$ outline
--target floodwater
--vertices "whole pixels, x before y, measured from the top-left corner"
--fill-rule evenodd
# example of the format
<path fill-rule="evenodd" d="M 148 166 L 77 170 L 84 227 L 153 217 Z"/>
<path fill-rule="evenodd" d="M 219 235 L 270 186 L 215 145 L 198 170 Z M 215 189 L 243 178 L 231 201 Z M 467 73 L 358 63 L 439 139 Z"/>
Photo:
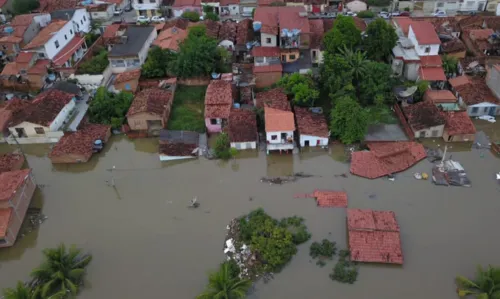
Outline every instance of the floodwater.
<path fill-rule="evenodd" d="M 496 238 L 500 220 L 500 186 L 494 179 L 494 173 L 500 171 L 500 161 L 487 150 L 453 151 L 453 158 L 461 162 L 466 169 L 472 182 L 472 188 L 434 186 L 430 181 L 416 181 L 411 173 L 431 170 L 431 163 L 425 160 L 409 171 L 397 175 L 394 183 L 384 179 L 368 180 L 350 175 L 346 178 L 334 176 L 348 172 L 348 165 L 340 161 L 343 150 L 337 144 L 329 151 L 313 150 L 297 155 L 267 155 L 263 152 L 246 152 L 230 162 L 211 161 L 204 159 L 161 164 L 156 153 L 157 143 L 153 138 L 131 141 L 121 137 L 114 137 L 106 150 L 86 164 L 53 166 L 46 155 L 50 147 L 46 145 L 23 146 L 40 188 L 33 204 L 44 207 L 42 211 L 48 218 L 37 231 L 29 233 L 11 248 L 0 250 L 0 288 L 14 286 L 17 280 L 27 280 L 30 271 L 41 262 L 41 249 L 55 246 L 59 243 L 74 244 L 91 252 L 95 258 L 88 269 L 88 283 L 79 297 L 83 299 L 108 298 L 193 298 L 202 291 L 206 283 L 208 271 L 215 269 L 223 259 L 223 243 L 227 225 L 232 218 L 262 206 L 273 217 L 303 216 L 313 236 L 311 241 L 299 247 L 299 251 L 288 266 L 268 284 L 259 283 L 251 299 L 292 299 L 315 298 L 364 298 L 387 299 L 456 298 L 454 278 L 457 274 L 472 275 L 477 264 L 500 264 L 500 239 Z M 346 213 L 344 209 L 318 208 L 313 199 L 294 198 L 294 194 L 310 193 L 316 188 L 347 191 L 351 208 L 366 208 L 395 211 L 400 225 L 405 266 L 361 265 L 358 280 L 354 285 L 346 285 L 331 281 L 328 275 L 334 264 L 319 268 L 308 256 L 310 242 L 327 238 L 335 240 L 342 249 L 346 247 Z M 285 175 L 303 171 L 317 176 L 282 185 L 261 184 L 260 177 L 268 175 Z M 186 208 L 194 196 L 201 205 L 197 210 Z M 114 178 L 116 189 L 107 185 Z M 1 151 L 13 150 L 7 146 L 0 146 Z"/>

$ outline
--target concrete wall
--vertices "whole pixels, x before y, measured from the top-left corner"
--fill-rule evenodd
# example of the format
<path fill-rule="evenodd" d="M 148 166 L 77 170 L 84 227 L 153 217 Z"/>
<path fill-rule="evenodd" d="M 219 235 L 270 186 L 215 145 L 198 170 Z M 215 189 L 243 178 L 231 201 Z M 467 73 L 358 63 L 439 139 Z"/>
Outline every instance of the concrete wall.
<path fill-rule="evenodd" d="M 467 111 L 469 116 L 474 117 L 485 115 L 491 115 L 495 116 L 500 114 L 500 106 L 490 103 L 480 103 L 480 104 L 468 106 Z M 495 109 L 495 113 L 491 114 L 490 113 L 490 109 L 494 109 L 493 108 Z"/>
<path fill-rule="evenodd" d="M 261 46 L 266 47 L 276 47 L 277 45 L 277 37 L 278 36 L 265 33 L 261 33 Z"/>
<path fill-rule="evenodd" d="M 416 131 L 414 129 L 414 137 L 417 138 L 432 138 L 441 137 L 443 136 L 444 126 L 445 125 L 438 125 L 440 126 L 436 126 Z"/>
<path fill-rule="evenodd" d="M 39 32 L 41 27 L 40 26 L 35 20 L 33 20 L 26 30 L 23 36 L 23 40 L 24 44 L 26 44 L 30 42 Z"/>
<path fill-rule="evenodd" d="M 268 72 L 266 73 L 258 73 L 254 74 L 256 78 L 255 82 L 257 88 L 269 87 L 281 79 L 283 73 L 279 72 Z"/>
<path fill-rule="evenodd" d="M 495 67 L 491 67 L 488 71 L 486 78 L 486 82 L 488 86 L 494 95 L 498 98 L 500 98 L 500 71 Z"/>
<path fill-rule="evenodd" d="M 256 142 L 254 141 L 252 142 L 232 142 L 230 143 L 231 147 L 239 150 L 252 149 L 256 149 Z"/>
<path fill-rule="evenodd" d="M 287 140 L 291 138 L 292 140 L 293 138 L 293 131 L 279 131 L 277 132 L 266 132 L 266 142 L 272 144 L 288 143 L 287 142 Z M 281 138 L 281 134 L 286 132 L 287 138 L 283 140 Z M 276 139 L 274 140 L 273 141 L 273 136 L 276 136 Z"/>
<path fill-rule="evenodd" d="M 60 129 L 63 125 L 65 120 L 69 117 L 70 113 L 75 107 L 76 103 L 76 99 L 74 99 L 68 103 L 59 113 L 53 121 L 50 126 L 50 131 L 52 132 L 59 131 Z"/>
<path fill-rule="evenodd" d="M 358 12 L 367 10 L 367 5 L 365 2 L 357 0 L 356 0 L 346 4 L 346 8 L 351 11 L 354 12 Z"/>
<path fill-rule="evenodd" d="M 455 135 L 449 135 L 447 130 L 445 129 L 443 133 L 443 137 L 444 141 L 449 142 L 470 142 L 474 141 L 475 137 L 475 134 L 471 134 Z"/>
<path fill-rule="evenodd" d="M 311 59 L 312 63 L 322 64 L 324 60 L 324 51 L 322 51 L 318 49 L 311 49 Z M 314 53 L 316 53 L 316 56 L 314 56 Z"/>
<path fill-rule="evenodd" d="M 113 18 L 115 7 L 115 5 L 108 5 L 107 9 L 104 11 L 94 11 L 90 12 L 92 19 L 96 20 L 107 21 Z"/>
<path fill-rule="evenodd" d="M 164 124 L 163 120 L 161 116 L 149 113 L 143 112 L 145 113 L 140 113 L 127 117 L 127 122 L 130 126 L 131 130 L 140 131 L 148 130 L 148 121 L 160 121 L 162 122 L 162 126 L 164 126 Z"/>
<path fill-rule="evenodd" d="M 300 134 L 300 145 L 301 147 L 305 147 L 306 145 L 305 146 L 306 141 L 309 141 L 309 147 L 324 146 L 328 145 L 329 138 L 315 136 L 307 135 Z"/>

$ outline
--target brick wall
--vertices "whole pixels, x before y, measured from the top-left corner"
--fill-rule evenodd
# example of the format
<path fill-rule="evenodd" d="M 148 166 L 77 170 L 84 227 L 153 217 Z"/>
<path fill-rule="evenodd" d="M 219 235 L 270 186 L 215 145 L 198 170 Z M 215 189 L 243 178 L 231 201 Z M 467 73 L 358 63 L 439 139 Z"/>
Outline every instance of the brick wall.
<path fill-rule="evenodd" d="M 394 105 L 394 109 L 397 116 L 406 134 L 411 141 L 415 139 L 414 134 L 412 130 L 407 122 L 405 117 L 399 105 L 397 103 Z"/>

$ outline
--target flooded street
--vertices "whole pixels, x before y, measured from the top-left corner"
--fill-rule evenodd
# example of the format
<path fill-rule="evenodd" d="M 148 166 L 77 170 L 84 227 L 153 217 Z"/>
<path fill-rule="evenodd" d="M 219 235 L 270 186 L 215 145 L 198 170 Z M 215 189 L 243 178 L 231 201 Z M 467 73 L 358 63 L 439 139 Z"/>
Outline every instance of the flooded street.
<path fill-rule="evenodd" d="M 27 280 L 30 270 L 39 265 L 42 248 L 54 247 L 59 243 L 74 244 L 92 253 L 94 258 L 88 269 L 88 283 L 78 298 L 84 299 L 109 298 L 131 299 L 142 298 L 193 298 L 202 291 L 207 281 L 207 272 L 215 269 L 224 258 L 223 245 L 227 225 L 231 219 L 261 206 L 275 218 L 296 215 L 303 216 L 312 235 L 312 240 L 299 247 L 299 252 L 288 266 L 268 284 L 259 283 L 252 299 L 287 298 L 291 299 L 316 298 L 367 298 L 386 299 L 457 298 L 454 281 L 456 274 L 472 276 L 478 264 L 500 264 L 500 239 L 494 238 L 500 225 L 500 187 L 493 175 L 500 170 L 500 159 L 493 157 L 489 150 L 452 151 L 453 159 L 462 163 L 472 182 L 472 188 L 434 186 L 431 181 L 417 181 L 412 174 L 417 171 L 430 173 L 432 164 L 425 160 L 406 172 L 398 174 L 394 183 L 385 179 L 369 180 L 349 175 L 347 179 L 336 175 L 349 172 L 349 165 L 338 161 L 343 150 L 338 144 L 328 152 L 318 150 L 298 155 L 267 155 L 263 152 L 241 153 L 237 159 L 227 162 L 202 159 L 168 163 L 159 162 L 157 151 L 157 141 L 153 139 L 131 140 L 121 137 L 113 137 L 106 150 L 86 164 L 53 166 L 46 155 L 50 147 L 46 145 L 25 146 L 25 153 L 39 186 L 33 205 L 43 207 L 42 211 L 48 218 L 37 231 L 31 232 L 10 248 L 0 250 L 0 288 L 14 286 L 17 280 Z M 345 190 L 348 194 L 348 207 L 395 211 L 401 230 L 404 267 L 361 264 L 357 283 L 346 285 L 331 281 L 328 275 L 334 265 L 333 261 L 321 268 L 310 262 L 309 247 L 311 242 L 327 238 L 336 241 L 340 248 L 346 248 L 346 209 L 318 208 L 313 199 L 294 198 L 295 194 L 311 193 L 314 189 Z M 297 172 L 309 173 L 318 176 L 280 185 L 269 185 L 259 182 L 262 176 L 290 175 Z M 187 209 L 193 196 L 202 205 L 197 209 Z M 13 151 L 7 145 L 0 145 L 0 152 Z M 108 186 L 114 178 L 116 188 Z"/>

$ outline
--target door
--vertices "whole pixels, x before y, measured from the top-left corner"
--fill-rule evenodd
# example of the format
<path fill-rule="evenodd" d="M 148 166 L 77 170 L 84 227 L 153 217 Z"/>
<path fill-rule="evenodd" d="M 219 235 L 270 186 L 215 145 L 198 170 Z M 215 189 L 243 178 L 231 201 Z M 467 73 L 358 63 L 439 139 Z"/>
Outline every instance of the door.
<path fill-rule="evenodd" d="M 282 142 L 286 142 L 287 137 L 287 133 L 281 133 L 281 138 Z"/>
<path fill-rule="evenodd" d="M 316 145 L 319 146 L 321 145 L 321 140 L 318 139 Z"/>
<path fill-rule="evenodd" d="M 304 145 L 307 147 L 311 145 L 310 144 L 309 140 L 306 140 Z"/>
<path fill-rule="evenodd" d="M 496 107 L 490 107 L 488 115 L 489 114 L 491 116 L 495 116 L 496 114 Z"/>

